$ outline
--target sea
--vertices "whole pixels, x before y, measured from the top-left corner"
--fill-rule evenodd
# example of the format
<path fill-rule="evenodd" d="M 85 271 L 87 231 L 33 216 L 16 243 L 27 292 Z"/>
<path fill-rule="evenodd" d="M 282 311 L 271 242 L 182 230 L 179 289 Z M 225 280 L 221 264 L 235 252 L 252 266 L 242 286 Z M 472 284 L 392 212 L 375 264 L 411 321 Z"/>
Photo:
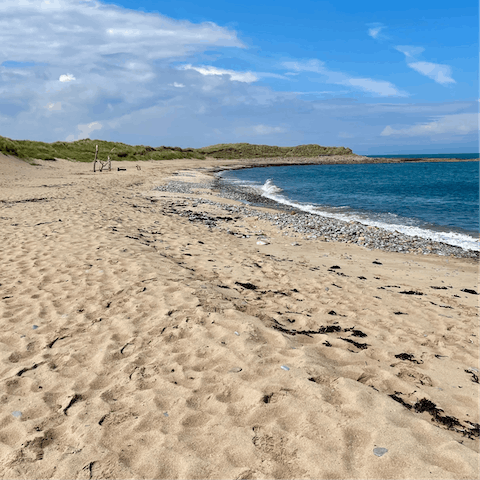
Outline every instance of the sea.
<path fill-rule="evenodd" d="M 412 236 L 416 236 L 460 247 L 466 250 L 480 251 L 479 230 L 479 161 L 474 161 L 455 162 L 430 162 L 283 166 L 224 171 L 219 174 L 223 181 L 254 190 L 265 198 L 314 214 L 346 221 L 355 221 Z M 465 158 L 466 154 L 444 155 L 413 155 L 383 156 L 383 158 Z M 478 154 L 470 154 L 469 158 L 479 158 Z"/>

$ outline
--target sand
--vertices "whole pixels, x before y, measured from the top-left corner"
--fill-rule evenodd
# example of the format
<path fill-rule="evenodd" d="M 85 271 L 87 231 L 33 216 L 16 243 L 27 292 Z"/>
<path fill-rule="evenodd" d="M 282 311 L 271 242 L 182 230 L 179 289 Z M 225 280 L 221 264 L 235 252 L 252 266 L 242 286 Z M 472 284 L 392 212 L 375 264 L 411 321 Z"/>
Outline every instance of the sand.
<path fill-rule="evenodd" d="M 191 160 L 138 163 L 121 163 L 128 171 L 92 172 L 91 165 L 64 161 L 39 161 L 36 167 L 6 156 L 0 157 L 0 322 L 0 479 L 211 478 L 478 479 L 478 441 L 473 427 L 479 423 L 478 381 L 478 296 L 461 290 L 478 290 L 477 264 L 467 259 L 371 251 L 359 246 L 290 237 L 253 217 L 228 220 L 229 230 L 263 232 L 270 243 L 258 246 L 255 234 L 245 239 L 177 215 L 182 210 L 207 211 L 212 215 L 229 216 L 225 210 L 212 206 L 192 206 L 192 196 L 153 191 L 153 187 L 174 178 L 207 178 L 209 172 L 195 173 L 196 169 L 238 164 L 238 161 Z M 198 195 L 232 205 L 205 190 Z M 428 401 L 441 410 L 421 411 Z"/>

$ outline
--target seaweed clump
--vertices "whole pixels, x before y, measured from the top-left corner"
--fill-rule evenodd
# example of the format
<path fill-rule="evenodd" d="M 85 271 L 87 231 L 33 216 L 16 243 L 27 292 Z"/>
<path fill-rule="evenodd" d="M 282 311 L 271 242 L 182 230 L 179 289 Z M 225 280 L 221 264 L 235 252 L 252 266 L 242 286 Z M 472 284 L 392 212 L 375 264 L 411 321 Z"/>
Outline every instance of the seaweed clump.
<path fill-rule="evenodd" d="M 471 439 L 480 435 L 480 425 L 469 421 L 464 421 L 472 426 L 470 427 L 466 427 L 456 418 L 452 416 L 443 415 L 444 411 L 436 406 L 436 404 L 430 400 L 423 398 L 412 405 L 407 403 L 400 396 L 402 392 L 396 392 L 393 394 L 389 395 L 393 400 L 401 404 L 409 410 L 412 410 L 418 413 L 428 412 L 432 417 L 432 422 L 437 422 L 448 429 L 462 434 Z"/>

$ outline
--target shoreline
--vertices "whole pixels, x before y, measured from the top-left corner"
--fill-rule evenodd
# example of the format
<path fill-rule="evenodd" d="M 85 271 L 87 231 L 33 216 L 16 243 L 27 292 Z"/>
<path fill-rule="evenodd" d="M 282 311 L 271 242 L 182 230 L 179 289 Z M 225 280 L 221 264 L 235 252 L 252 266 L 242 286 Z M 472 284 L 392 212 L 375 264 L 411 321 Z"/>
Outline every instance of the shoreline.
<path fill-rule="evenodd" d="M 403 158 L 398 159 L 382 158 L 373 158 L 356 155 L 345 155 L 343 156 L 305 157 L 275 158 L 233 159 L 227 161 L 232 162 L 242 161 L 246 163 L 225 167 L 212 167 L 214 173 L 226 170 L 239 170 L 243 169 L 282 166 L 307 165 L 323 165 L 346 164 L 372 164 L 395 163 L 422 163 L 445 162 L 478 162 L 480 159 L 466 159 L 444 158 L 440 159 L 434 158 L 417 158 L 413 159 Z M 221 162 L 226 161 L 222 159 L 216 159 L 210 158 L 210 160 L 214 160 Z"/>
<path fill-rule="evenodd" d="M 212 170 L 235 162 L 216 161 L 114 162 L 112 172 L 92 173 L 90 164 L 41 161 L 41 168 L 0 158 L 0 245 L 3 276 L 0 287 L 0 352 L 2 401 L 0 405 L 0 457 L 6 478 L 209 478 L 262 479 L 273 478 L 472 479 L 478 476 L 479 429 L 478 394 L 479 359 L 477 262 L 472 259 L 372 250 L 353 244 L 303 239 L 301 234 L 282 228 L 280 214 L 270 208 L 246 207 L 236 199 L 221 198 L 204 185 L 212 185 Z M 153 190 L 177 181 L 177 191 Z"/>
<path fill-rule="evenodd" d="M 277 213 L 261 213 L 262 218 L 281 229 L 285 229 L 299 235 L 303 240 L 355 244 L 372 250 L 442 256 L 453 256 L 457 258 L 468 258 L 478 263 L 480 252 L 420 237 L 408 235 L 378 227 L 370 226 L 354 221 L 347 221 L 309 213 L 292 206 L 285 205 L 269 199 L 255 192 L 249 192 L 247 188 L 236 187 L 226 183 L 219 182 L 217 177 L 210 183 L 196 183 L 172 180 L 168 184 L 155 187 L 156 191 L 175 193 L 192 194 L 197 190 L 209 189 L 218 196 L 218 201 L 229 199 L 244 204 L 239 206 L 244 215 L 257 216 L 256 209 L 261 208 L 270 209 Z"/>
<path fill-rule="evenodd" d="M 364 230 L 374 228 L 381 231 L 386 232 L 387 235 L 398 234 L 400 243 L 412 244 L 412 249 L 424 250 L 421 253 L 429 254 L 436 250 L 437 255 L 441 250 L 438 246 L 443 245 L 456 250 L 465 252 L 465 255 L 459 254 L 462 256 L 479 259 L 479 250 L 465 248 L 429 238 L 398 232 L 396 229 L 388 228 L 388 224 L 384 226 L 374 226 L 354 220 L 339 219 L 320 215 L 307 213 L 294 205 L 287 205 L 268 198 L 261 195 L 247 187 L 243 187 L 235 186 L 223 180 L 218 174 L 224 172 L 231 170 L 239 170 L 247 168 L 259 168 L 275 166 L 301 166 L 311 163 L 277 163 L 234 166 L 207 169 L 206 172 L 212 175 L 216 180 L 214 187 L 218 192 L 220 188 L 221 194 L 224 198 L 233 198 L 242 202 L 246 202 L 252 206 L 263 206 L 281 211 L 294 211 L 311 219 L 317 219 L 319 217 L 343 224 L 354 224 L 361 227 Z M 330 162 L 326 161 L 323 157 L 321 162 L 316 164 L 346 164 L 348 159 L 344 157 L 337 157 Z M 419 239 L 425 245 L 420 245 L 414 241 Z M 365 163 L 363 162 L 347 162 L 350 164 Z M 311 231 L 307 232 L 303 229 L 302 233 L 316 233 Z M 384 163 L 405 163 L 398 161 Z M 452 159 L 442 159 L 442 161 L 449 161 Z M 468 235 L 474 240 L 475 236 Z M 466 159 L 465 161 L 479 161 Z M 200 169 L 197 171 L 205 171 L 205 169 Z M 364 162 L 367 163 L 379 163 L 377 162 Z M 350 235 L 350 241 L 354 239 Z M 338 241 L 343 241 L 343 239 L 336 239 Z M 357 238 L 362 236 L 357 234 Z M 440 253 L 442 256 L 446 253 Z"/>

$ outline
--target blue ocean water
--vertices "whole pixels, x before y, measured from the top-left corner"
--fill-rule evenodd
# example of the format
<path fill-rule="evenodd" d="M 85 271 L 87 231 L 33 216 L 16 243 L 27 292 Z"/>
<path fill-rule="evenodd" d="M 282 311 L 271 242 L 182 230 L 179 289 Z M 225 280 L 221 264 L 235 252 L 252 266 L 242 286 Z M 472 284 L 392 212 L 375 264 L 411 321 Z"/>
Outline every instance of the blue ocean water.
<path fill-rule="evenodd" d="M 404 158 L 408 159 L 419 158 L 424 158 L 451 159 L 461 159 L 463 160 L 476 159 L 480 158 L 480 153 L 452 153 L 450 154 L 417 154 L 395 155 L 366 155 L 367 157 L 372 158 Z"/>
<path fill-rule="evenodd" d="M 227 181 L 257 189 L 263 196 L 284 204 L 295 206 L 309 212 L 348 221 L 353 220 L 369 225 L 373 225 L 414 236 L 418 236 L 459 246 L 466 249 L 480 250 L 479 235 L 479 162 L 433 162 L 411 163 L 401 163 L 332 165 L 308 165 L 256 168 L 224 172 L 220 175 Z"/>

